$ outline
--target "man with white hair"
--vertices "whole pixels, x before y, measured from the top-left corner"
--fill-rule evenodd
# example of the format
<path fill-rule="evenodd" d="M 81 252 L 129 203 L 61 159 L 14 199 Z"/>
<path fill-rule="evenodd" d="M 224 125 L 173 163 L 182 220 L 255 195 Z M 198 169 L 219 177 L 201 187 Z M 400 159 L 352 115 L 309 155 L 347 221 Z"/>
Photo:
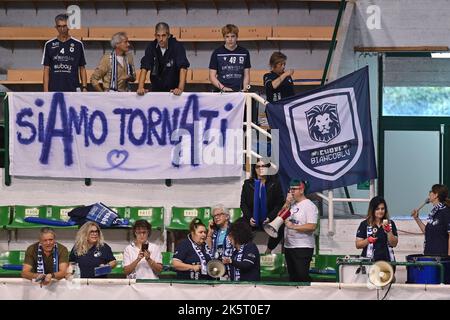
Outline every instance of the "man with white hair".
<path fill-rule="evenodd" d="M 234 249 L 230 240 L 228 237 L 230 224 L 230 214 L 228 208 L 226 208 L 221 204 L 217 204 L 212 209 L 212 215 L 213 219 L 209 223 L 207 238 L 207 243 L 211 251 L 212 258 L 220 260 L 224 257 L 231 257 Z M 226 273 L 224 277 L 229 277 L 229 266 L 226 266 Z"/>
<path fill-rule="evenodd" d="M 93 87 L 96 91 L 103 92 L 125 92 L 130 91 L 129 85 L 136 80 L 135 68 L 132 54 L 129 51 L 130 45 L 126 32 L 118 32 L 112 36 L 111 42 L 112 52 L 104 54 L 99 64 L 92 75 L 90 80 Z"/>

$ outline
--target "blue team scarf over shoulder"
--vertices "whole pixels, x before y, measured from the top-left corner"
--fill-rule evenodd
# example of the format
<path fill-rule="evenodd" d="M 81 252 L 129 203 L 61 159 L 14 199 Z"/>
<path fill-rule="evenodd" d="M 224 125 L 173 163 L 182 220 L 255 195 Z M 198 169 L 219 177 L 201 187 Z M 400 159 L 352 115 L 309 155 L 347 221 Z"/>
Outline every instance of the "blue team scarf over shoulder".
<path fill-rule="evenodd" d="M 246 244 L 242 244 L 239 249 L 236 256 L 236 261 L 238 262 L 242 262 L 243 255 Z M 233 269 L 232 269 L 234 277 L 233 278 L 234 281 L 240 281 L 241 276 L 240 273 L 240 269 L 234 266 L 233 265 Z"/>
<path fill-rule="evenodd" d="M 117 56 L 115 50 L 113 50 L 110 56 L 111 70 L 111 74 L 110 85 L 109 90 L 116 91 L 118 91 L 118 68 L 117 63 L 118 65 Z M 125 67 L 128 75 L 126 76 L 130 76 L 131 72 L 130 67 L 127 60 L 126 54 L 123 58 L 124 69 Z"/>
<path fill-rule="evenodd" d="M 260 226 L 267 217 L 267 210 L 266 193 L 266 189 L 265 185 L 261 180 L 257 179 L 255 179 L 254 184 L 255 191 L 254 192 L 254 199 L 253 218 L 255 221 L 257 226 Z"/>
<path fill-rule="evenodd" d="M 42 246 L 39 242 L 38 248 L 37 263 L 37 273 L 41 274 L 45 273 L 44 269 L 44 265 L 43 252 Z M 58 260 L 58 251 L 57 244 L 54 245 L 53 254 L 53 272 L 58 272 L 58 265 L 59 267 Z"/>

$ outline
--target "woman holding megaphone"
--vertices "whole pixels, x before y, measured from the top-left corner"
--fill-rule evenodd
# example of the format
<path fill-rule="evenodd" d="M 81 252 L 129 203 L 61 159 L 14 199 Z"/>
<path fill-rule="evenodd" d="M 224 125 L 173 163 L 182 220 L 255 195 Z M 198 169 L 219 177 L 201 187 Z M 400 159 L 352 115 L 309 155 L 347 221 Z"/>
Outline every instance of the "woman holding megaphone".
<path fill-rule="evenodd" d="M 177 272 L 177 279 L 186 280 L 208 280 L 212 279 L 208 274 L 207 269 L 207 265 L 211 258 L 211 253 L 209 247 L 206 242 L 207 236 L 207 230 L 205 225 L 199 218 L 195 218 L 190 222 L 189 229 L 190 233 L 188 234 L 187 239 L 182 240 L 177 246 L 174 252 L 172 266 Z"/>
<path fill-rule="evenodd" d="M 365 220 L 361 222 L 357 231 L 355 243 L 357 249 L 363 249 L 361 256 L 364 257 L 370 258 L 374 261 L 395 261 L 393 247 L 396 247 L 398 243 L 398 238 L 397 229 L 394 221 L 389 220 L 388 208 L 385 200 L 381 196 L 376 196 L 370 200 L 367 216 Z"/>
<path fill-rule="evenodd" d="M 421 207 L 413 210 L 411 214 L 421 230 L 425 235 L 425 240 L 424 255 L 434 255 L 445 256 L 450 255 L 450 244 L 449 246 L 450 239 L 449 235 L 450 231 L 450 199 L 448 199 L 448 190 L 447 186 L 439 184 L 434 184 L 429 192 L 428 200 L 433 206 L 430 214 L 428 215 L 427 224 L 424 224 L 419 217 L 419 211 Z"/>

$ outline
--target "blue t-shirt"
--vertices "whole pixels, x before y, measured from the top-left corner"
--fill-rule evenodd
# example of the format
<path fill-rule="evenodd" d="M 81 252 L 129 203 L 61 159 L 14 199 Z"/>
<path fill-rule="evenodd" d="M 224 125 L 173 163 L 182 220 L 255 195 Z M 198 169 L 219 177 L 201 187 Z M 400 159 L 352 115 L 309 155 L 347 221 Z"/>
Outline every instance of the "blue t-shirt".
<path fill-rule="evenodd" d="M 49 91 L 74 92 L 80 87 L 79 74 L 79 67 L 86 65 L 84 49 L 82 42 L 74 38 L 72 38 L 62 43 L 57 37 L 46 42 L 43 55 L 42 64 L 49 67 Z"/>
<path fill-rule="evenodd" d="M 177 259 L 186 264 L 199 265 L 200 263 L 200 259 L 193 247 L 191 243 L 188 239 L 183 239 L 177 246 L 173 255 L 173 259 Z M 195 273 L 190 271 L 177 271 L 177 279 L 195 279 Z M 201 251 L 204 257 L 205 257 L 206 263 L 211 260 L 211 256 L 206 253 L 206 248 L 204 244 L 201 248 Z M 211 279 L 208 275 L 199 274 L 198 279 L 206 280 Z"/>
<path fill-rule="evenodd" d="M 424 255 L 433 255 L 448 256 L 448 240 L 450 229 L 450 208 L 449 208 L 442 204 L 438 204 L 436 207 L 436 211 L 434 214 L 430 213 L 427 220 L 428 222 L 425 228 L 425 232 Z"/>
<path fill-rule="evenodd" d="M 81 278 L 106 278 L 106 275 L 95 277 L 95 271 L 94 269 L 102 264 L 107 264 L 112 261 L 116 260 L 109 245 L 105 244 L 99 248 L 95 246 L 91 247 L 85 255 L 81 256 L 76 255 L 74 248 L 72 248 L 69 258 L 69 261 L 78 263 L 81 275 Z"/>
<path fill-rule="evenodd" d="M 239 251 L 236 249 L 233 253 L 232 258 L 232 262 L 230 266 L 230 272 L 231 280 L 236 281 L 235 276 L 235 272 L 238 268 L 240 275 L 239 281 L 260 281 L 260 255 L 257 246 L 251 242 L 246 244 L 243 250 L 241 261 L 237 261 Z"/>
<path fill-rule="evenodd" d="M 266 97 L 267 101 L 271 103 L 276 102 L 282 99 L 290 97 L 294 95 L 294 91 L 293 82 L 291 76 L 286 77 L 278 87 L 275 90 L 272 85 L 272 81 L 278 78 L 280 76 L 273 71 L 269 73 L 266 73 L 263 77 L 263 81 L 265 89 Z"/>
<path fill-rule="evenodd" d="M 373 232 L 372 236 L 378 238 L 374 244 L 373 261 L 381 261 L 379 260 L 387 261 L 391 261 L 388 249 L 388 241 L 387 234 L 384 230 L 382 226 L 376 227 L 376 233 L 372 227 L 372 232 Z M 367 219 L 361 222 L 359 227 L 357 231 L 356 237 L 363 239 L 367 239 L 367 225 L 368 227 Z M 397 229 L 394 221 L 390 220 L 393 235 L 398 237 Z M 367 245 L 363 250 L 361 256 L 367 257 Z"/>
<path fill-rule="evenodd" d="M 217 70 L 217 77 L 221 84 L 234 90 L 235 91 L 239 91 L 243 89 L 244 69 L 251 68 L 250 57 L 249 51 L 243 47 L 237 46 L 234 51 L 229 50 L 223 45 L 215 50 L 214 51 L 211 56 L 209 67 L 209 69 Z"/>

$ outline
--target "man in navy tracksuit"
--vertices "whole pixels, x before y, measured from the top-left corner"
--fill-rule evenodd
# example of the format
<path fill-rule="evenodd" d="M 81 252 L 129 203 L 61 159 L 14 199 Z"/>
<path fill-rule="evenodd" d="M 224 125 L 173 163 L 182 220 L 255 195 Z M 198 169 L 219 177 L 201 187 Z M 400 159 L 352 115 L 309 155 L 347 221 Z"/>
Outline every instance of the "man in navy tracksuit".
<path fill-rule="evenodd" d="M 186 55 L 185 47 L 171 35 L 169 27 L 167 23 L 161 22 L 155 26 L 155 40 L 149 44 L 145 51 L 145 55 L 141 60 L 141 69 L 137 93 L 142 96 L 146 91 L 144 87 L 147 72 L 150 71 L 150 78 L 153 92 L 171 92 L 176 95 L 181 95 L 185 88 L 187 70 L 190 65 Z"/>

